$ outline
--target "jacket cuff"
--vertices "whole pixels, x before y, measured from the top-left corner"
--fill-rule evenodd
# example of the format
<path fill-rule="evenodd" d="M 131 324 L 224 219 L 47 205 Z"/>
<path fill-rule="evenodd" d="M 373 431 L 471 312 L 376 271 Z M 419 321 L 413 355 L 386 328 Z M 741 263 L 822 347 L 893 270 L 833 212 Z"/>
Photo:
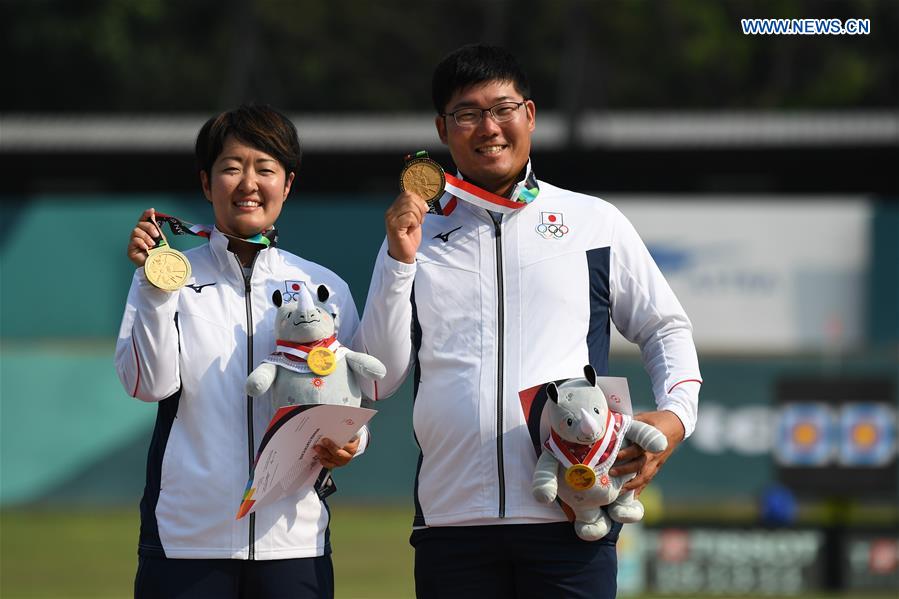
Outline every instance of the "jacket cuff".
<path fill-rule="evenodd" d="M 397 276 L 404 277 L 413 276 L 417 269 L 417 263 L 414 262 L 410 264 L 396 260 L 385 251 L 384 254 L 384 269 L 390 272 Z"/>
<path fill-rule="evenodd" d="M 357 434 L 359 438 L 359 445 L 357 450 L 353 458 L 354 459 L 358 457 L 364 453 L 369 443 L 370 443 L 371 435 L 367 425 L 363 425 Z"/>
<path fill-rule="evenodd" d="M 688 439 L 695 429 L 698 407 L 698 395 L 701 384 L 700 380 L 689 380 L 678 384 L 672 388 L 665 398 L 658 402 L 658 409 L 672 412 L 680 419 L 685 431 L 684 439 Z"/>

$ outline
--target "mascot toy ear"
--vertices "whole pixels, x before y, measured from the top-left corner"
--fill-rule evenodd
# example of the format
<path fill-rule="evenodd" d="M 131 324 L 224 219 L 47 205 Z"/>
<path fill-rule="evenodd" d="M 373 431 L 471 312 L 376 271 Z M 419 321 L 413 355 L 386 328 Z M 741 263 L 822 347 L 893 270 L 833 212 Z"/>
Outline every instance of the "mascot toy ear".
<path fill-rule="evenodd" d="M 280 307 L 283 303 L 281 291 L 276 289 L 273 293 L 272 295 L 272 299 L 273 303 L 276 307 Z"/>
<path fill-rule="evenodd" d="M 596 372 L 592 366 L 588 364 L 584 367 L 584 371 L 585 377 L 591 386 L 596 387 L 597 376 Z"/>
<path fill-rule="evenodd" d="M 556 384 L 553 382 L 549 382 L 546 387 L 547 395 L 549 396 L 550 400 L 557 404 L 558 404 L 559 393 Z"/>
<path fill-rule="evenodd" d="M 317 289 L 317 295 L 319 302 L 323 303 L 330 297 L 330 293 L 325 285 L 319 285 Z"/>

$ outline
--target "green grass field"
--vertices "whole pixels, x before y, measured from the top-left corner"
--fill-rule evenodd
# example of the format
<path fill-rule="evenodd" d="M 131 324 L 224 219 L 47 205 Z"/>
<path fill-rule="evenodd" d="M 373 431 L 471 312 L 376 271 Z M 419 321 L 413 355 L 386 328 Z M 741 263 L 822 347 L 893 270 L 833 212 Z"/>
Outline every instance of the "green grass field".
<path fill-rule="evenodd" d="M 134 510 L 76 511 L 68 514 L 57 510 L 7 510 L 0 513 L 0 596 L 4 599 L 34 598 L 53 599 L 114 599 L 131 597 L 136 563 L 136 544 L 139 525 L 136 507 Z M 362 508 L 337 505 L 332 507 L 332 541 L 336 580 L 336 594 L 339 599 L 396 599 L 412 597 L 412 550 L 408 543 L 411 515 L 407 510 L 391 507 L 367 506 Z"/>
<path fill-rule="evenodd" d="M 0 512 L 0 599 L 36 598 L 51 599 L 115 599 L 131 597 L 136 558 L 138 517 L 136 508 L 132 510 L 123 509 L 64 512 L 57 510 L 8 510 Z M 337 599 L 403 599 L 413 597 L 412 570 L 412 550 L 408 543 L 411 515 L 407 509 L 388 506 L 353 506 L 338 504 L 332 506 L 332 537 Z M 863 595 L 867 599 L 886 599 L 884 595 Z M 805 595 L 802 599 L 823 599 L 824 596 Z M 679 599 L 668 595 L 666 599 Z"/>

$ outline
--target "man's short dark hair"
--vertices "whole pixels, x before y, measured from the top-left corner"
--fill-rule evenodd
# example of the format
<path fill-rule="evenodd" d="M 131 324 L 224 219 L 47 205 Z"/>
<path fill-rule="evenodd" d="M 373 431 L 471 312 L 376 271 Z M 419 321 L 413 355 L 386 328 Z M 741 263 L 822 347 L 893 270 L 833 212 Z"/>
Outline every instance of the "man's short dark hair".
<path fill-rule="evenodd" d="M 232 135 L 243 143 L 272 156 L 282 165 L 287 173 L 296 173 L 301 159 L 301 149 L 296 128 L 286 116 L 270 106 L 249 104 L 220 114 L 209 119 L 199 131 L 196 142 L 195 153 L 198 168 L 209 175 L 213 164 L 222 151 L 226 137 Z"/>
<path fill-rule="evenodd" d="M 448 55 L 436 66 L 432 80 L 432 99 L 436 110 L 440 115 L 444 112 L 451 97 L 458 91 L 479 84 L 491 81 L 512 82 L 517 90 L 525 98 L 530 98 L 530 88 L 527 76 L 515 57 L 504 48 L 482 44 L 472 44 L 461 47 Z"/>

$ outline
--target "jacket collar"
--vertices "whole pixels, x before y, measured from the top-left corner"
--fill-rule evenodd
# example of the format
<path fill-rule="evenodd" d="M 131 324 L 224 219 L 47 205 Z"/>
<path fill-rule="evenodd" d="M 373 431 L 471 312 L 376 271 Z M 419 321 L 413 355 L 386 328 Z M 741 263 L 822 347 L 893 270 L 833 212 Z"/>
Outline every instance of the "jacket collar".
<path fill-rule="evenodd" d="M 208 247 L 220 271 L 224 273 L 233 273 L 241 282 L 243 279 L 242 266 L 234 253 L 228 250 L 230 239 L 215 226 L 210 235 Z M 259 270 L 266 272 L 272 272 L 272 263 L 277 253 L 270 247 L 263 247 L 257 254 L 253 267 L 254 271 Z"/>

